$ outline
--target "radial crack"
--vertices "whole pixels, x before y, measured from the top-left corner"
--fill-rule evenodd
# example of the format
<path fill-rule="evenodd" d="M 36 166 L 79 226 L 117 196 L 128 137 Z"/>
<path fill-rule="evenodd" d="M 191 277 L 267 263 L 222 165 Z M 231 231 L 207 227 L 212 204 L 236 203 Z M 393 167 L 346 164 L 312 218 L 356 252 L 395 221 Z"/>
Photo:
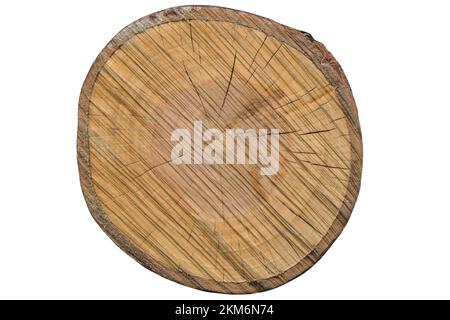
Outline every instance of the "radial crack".
<path fill-rule="evenodd" d="M 249 67 L 250 70 L 252 66 L 255 61 L 255 60 L 258 55 L 260 51 L 264 45 L 267 38 L 267 35 L 266 35 L 260 46 L 257 50 L 255 54 Z"/>
<path fill-rule="evenodd" d="M 222 111 L 226 102 L 228 95 L 231 84 L 233 78 L 235 67 L 237 55 L 237 53 L 235 53 L 233 61 L 233 63 L 229 79 L 227 87 L 225 94 L 220 110 Z"/>
<path fill-rule="evenodd" d="M 183 61 L 183 66 L 186 74 L 190 82 L 193 87 L 195 92 L 197 95 L 204 112 L 205 115 L 207 115 L 207 112 L 202 99 L 198 90 L 198 89 L 194 83 Z"/>

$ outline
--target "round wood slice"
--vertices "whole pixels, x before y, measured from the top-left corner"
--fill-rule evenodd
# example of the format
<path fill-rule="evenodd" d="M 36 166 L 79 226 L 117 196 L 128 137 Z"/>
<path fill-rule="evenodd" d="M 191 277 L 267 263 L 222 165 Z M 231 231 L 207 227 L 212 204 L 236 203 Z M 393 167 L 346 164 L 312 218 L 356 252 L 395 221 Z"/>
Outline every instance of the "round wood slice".
<path fill-rule="evenodd" d="M 202 290 L 230 293 L 252 293 L 280 286 L 306 271 L 323 255 L 341 232 L 350 216 L 358 194 L 362 167 L 362 145 L 357 111 L 348 82 L 340 66 L 324 46 L 305 33 L 252 14 L 229 9 L 205 6 L 184 6 L 165 10 L 145 17 L 129 25 L 113 38 L 96 59 L 84 83 L 79 103 L 78 160 L 83 192 L 94 219 L 116 244 L 145 267 L 171 280 Z"/>

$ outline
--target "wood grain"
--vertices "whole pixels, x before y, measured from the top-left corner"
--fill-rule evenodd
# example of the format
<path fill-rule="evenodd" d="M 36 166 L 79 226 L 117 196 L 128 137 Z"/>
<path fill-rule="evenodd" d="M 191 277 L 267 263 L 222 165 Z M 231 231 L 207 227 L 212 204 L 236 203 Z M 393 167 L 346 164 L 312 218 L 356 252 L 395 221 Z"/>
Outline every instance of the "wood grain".
<path fill-rule="evenodd" d="M 362 167 L 362 143 L 356 106 L 343 71 L 331 54 L 308 34 L 255 15 L 229 9 L 204 6 L 184 6 L 165 10 L 145 17 L 129 25 L 113 38 L 96 59 L 84 83 L 79 101 L 78 161 L 83 193 L 94 219 L 116 244 L 145 267 L 169 279 L 198 289 L 228 293 L 251 293 L 277 287 L 305 272 L 322 256 L 341 232 L 350 216 L 358 194 Z M 205 128 L 216 128 L 223 132 L 228 128 L 257 129 L 279 128 L 279 171 L 272 175 L 260 175 L 259 165 L 249 164 L 175 164 L 170 157 L 173 144 L 170 133 L 177 128 L 192 128 L 193 122 L 201 120 Z"/>

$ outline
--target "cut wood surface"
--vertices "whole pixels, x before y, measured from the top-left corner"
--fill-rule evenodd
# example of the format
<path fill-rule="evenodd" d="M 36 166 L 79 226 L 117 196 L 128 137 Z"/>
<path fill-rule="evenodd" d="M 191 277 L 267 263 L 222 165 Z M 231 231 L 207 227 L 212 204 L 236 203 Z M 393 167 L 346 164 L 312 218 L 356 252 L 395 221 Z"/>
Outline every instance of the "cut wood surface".
<path fill-rule="evenodd" d="M 78 161 L 83 193 L 94 219 L 115 243 L 145 267 L 167 278 L 198 289 L 228 293 L 251 293 L 277 287 L 305 272 L 322 256 L 342 231 L 353 209 L 359 189 L 362 166 L 362 144 L 356 106 L 343 71 L 331 54 L 308 34 L 255 15 L 225 8 L 202 6 L 184 6 L 165 10 L 145 17 L 129 25 L 111 40 L 95 61 L 84 83 L 79 102 Z M 263 161 L 251 161 L 250 137 L 243 142 L 247 148 L 244 161 L 226 161 L 226 154 L 234 155 L 225 141 L 227 129 L 256 130 L 278 138 L 279 150 L 278 170 L 262 175 Z M 184 128 L 194 134 L 195 124 L 201 123 L 203 134 L 211 128 L 223 142 L 223 150 L 215 149 L 215 155 L 223 154 L 223 162 L 204 163 L 207 141 L 203 140 L 203 149 L 197 150 L 193 143 L 189 148 L 191 163 L 172 158 L 175 144 L 173 130 Z M 276 141 L 259 136 L 267 148 Z"/>

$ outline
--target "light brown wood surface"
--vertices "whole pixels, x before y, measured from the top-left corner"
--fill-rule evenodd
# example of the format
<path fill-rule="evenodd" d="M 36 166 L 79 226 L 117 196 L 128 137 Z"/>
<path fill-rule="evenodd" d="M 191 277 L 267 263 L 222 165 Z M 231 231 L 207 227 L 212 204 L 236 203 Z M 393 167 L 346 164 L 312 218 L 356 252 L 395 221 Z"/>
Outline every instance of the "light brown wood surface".
<path fill-rule="evenodd" d="M 195 288 L 226 293 L 251 293 L 276 287 L 296 277 L 312 266 L 325 252 L 341 232 L 351 214 L 359 190 L 362 160 L 362 146 L 357 111 L 349 86 L 342 70 L 331 54 L 308 34 L 251 14 L 223 8 L 190 6 L 168 9 L 140 19 L 122 30 L 102 51 L 90 70 L 83 87 L 79 105 L 78 160 L 83 193 L 93 217 L 114 242 L 144 266 L 167 278 Z M 274 175 L 261 175 L 260 164 L 175 164 L 171 157 L 171 133 L 178 128 L 192 129 L 194 121 L 202 121 L 204 128 L 216 128 L 223 132 L 229 128 L 256 129 L 279 129 L 279 171 Z"/>

